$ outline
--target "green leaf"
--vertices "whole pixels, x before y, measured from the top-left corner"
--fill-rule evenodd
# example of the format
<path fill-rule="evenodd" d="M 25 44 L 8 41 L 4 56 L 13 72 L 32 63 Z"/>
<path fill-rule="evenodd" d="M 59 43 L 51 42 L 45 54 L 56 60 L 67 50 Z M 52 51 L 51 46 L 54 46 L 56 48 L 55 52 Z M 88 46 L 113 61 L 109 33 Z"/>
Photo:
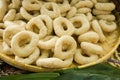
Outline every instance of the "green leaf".
<path fill-rule="evenodd" d="M 6 76 L 0 77 L 0 80 L 49 80 L 54 78 L 60 75 L 58 74 L 60 73 L 32 73 L 30 74 L 24 74 L 16 75 Z"/>
<path fill-rule="evenodd" d="M 62 76 L 57 76 L 59 77 L 52 79 L 55 80 L 120 80 L 120 69 L 118 69 L 114 67 L 111 66 L 111 65 L 104 63 L 100 64 L 97 64 L 97 65 L 86 68 L 80 69 L 74 69 L 73 71 L 73 69 L 62 71 L 60 71 L 61 75 Z"/>

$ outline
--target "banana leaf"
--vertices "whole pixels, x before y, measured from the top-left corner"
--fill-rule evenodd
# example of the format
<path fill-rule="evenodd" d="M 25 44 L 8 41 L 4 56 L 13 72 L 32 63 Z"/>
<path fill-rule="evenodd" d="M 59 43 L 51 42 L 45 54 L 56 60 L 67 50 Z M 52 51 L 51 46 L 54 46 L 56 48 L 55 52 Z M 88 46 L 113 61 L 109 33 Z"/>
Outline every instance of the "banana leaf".
<path fill-rule="evenodd" d="M 72 69 L 62 70 L 49 73 L 37 73 L 17 75 L 6 76 L 0 77 L 0 80 L 120 80 L 120 69 L 114 67 L 106 63 L 100 63 L 102 64 L 98 64 L 87 68 L 80 69 L 76 68 Z"/>

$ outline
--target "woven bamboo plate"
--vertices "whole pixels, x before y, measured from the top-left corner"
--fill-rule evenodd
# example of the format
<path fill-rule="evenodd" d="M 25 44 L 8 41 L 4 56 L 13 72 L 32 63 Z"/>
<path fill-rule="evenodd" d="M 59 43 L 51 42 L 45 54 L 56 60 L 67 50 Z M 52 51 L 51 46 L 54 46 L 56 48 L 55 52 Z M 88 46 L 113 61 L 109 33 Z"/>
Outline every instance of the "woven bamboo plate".
<path fill-rule="evenodd" d="M 107 60 L 107 59 L 111 57 L 111 56 L 117 48 L 120 42 L 120 37 L 119 39 L 120 31 L 120 26 L 119 22 L 120 23 L 119 14 L 118 10 L 119 12 L 119 7 L 118 2 L 116 2 L 117 0 L 116 1 L 114 0 L 114 1 L 118 7 L 117 8 L 115 12 L 114 10 L 114 14 L 115 14 L 117 18 L 117 22 L 116 20 L 118 26 L 117 30 L 111 33 L 107 34 L 105 32 L 106 40 L 106 41 L 101 44 L 100 44 L 104 49 L 105 52 L 103 53 L 107 53 L 105 55 L 96 61 L 88 64 L 83 65 L 79 65 L 75 63 L 74 63 L 70 66 L 65 68 L 59 69 L 50 69 L 39 67 L 38 67 L 35 65 L 29 65 L 18 62 L 14 60 L 14 56 L 9 56 L 2 53 L 2 48 L 1 44 L 2 46 L 2 41 L 0 41 L 0 59 L 1 59 L 7 63 L 13 66 L 21 69 L 30 71 L 35 72 L 50 71 L 63 70 L 73 68 L 83 68 L 97 64 Z"/>

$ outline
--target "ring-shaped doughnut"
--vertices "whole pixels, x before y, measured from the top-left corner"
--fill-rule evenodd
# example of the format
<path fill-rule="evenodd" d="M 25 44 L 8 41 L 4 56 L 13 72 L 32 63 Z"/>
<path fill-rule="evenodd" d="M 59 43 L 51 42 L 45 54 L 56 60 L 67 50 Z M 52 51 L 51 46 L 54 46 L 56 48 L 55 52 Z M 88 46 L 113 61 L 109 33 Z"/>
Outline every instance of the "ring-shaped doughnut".
<path fill-rule="evenodd" d="M 47 33 L 48 35 L 52 33 L 53 31 L 53 22 L 51 18 L 47 15 L 40 15 L 36 17 L 40 19 L 41 19 L 42 23 L 43 22 L 47 29 Z"/>
<path fill-rule="evenodd" d="M 41 14 L 50 16 L 51 18 L 55 18 L 60 16 L 60 11 L 59 7 L 56 3 L 50 2 L 48 3 L 46 3 L 42 6 L 40 12 L 41 10 Z"/>
<path fill-rule="evenodd" d="M 74 16 L 75 16 L 76 12 L 77 14 L 77 9 L 75 7 L 71 7 L 71 8 L 68 13 L 67 12 L 66 18 L 70 18 Z"/>
<path fill-rule="evenodd" d="M 14 9 L 10 9 L 6 15 L 4 16 L 3 21 L 13 21 L 15 18 L 16 14 L 16 10 Z"/>
<path fill-rule="evenodd" d="M 88 32 L 87 32 L 81 35 L 79 35 L 78 40 L 79 43 L 84 42 L 88 42 L 97 43 L 99 40 L 99 36 L 96 32 L 90 31 Z"/>
<path fill-rule="evenodd" d="M 85 7 L 92 8 L 93 7 L 93 3 L 89 0 L 83 0 L 85 1 L 80 1 L 77 3 L 75 5 L 76 8 L 81 8 Z"/>
<path fill-rule="evenodd" d="M 72 57 L 74 54 L 77 47 L 77 44 L 73 37 L 67 35 L 63 35 L 65 36 L 60 37 L 57 41 L 55 45 L 54 51 L 54 55 L 53 56 L 57 58 L 62 59 L 62 60 L 68 58 L 68 57 Z"/>
<path fill-rule="evenodd" d="M 74 34 L 77 35 L 83 34 L 84 33 L 88 31 L 90 27 L 90 24 L 88 20 L 84 14 L 80 14 L 79 16 L 76 16 L 72 18 L 70 18 L 70 20 L 73 24 L 73 25 L 75 28 Z"/>
<path fill-rule="evenodd" d="M 89 21 L 91 21 L 93 18 L 93 16 L 91 12 L 87 12 L 89 13 L 86 13 L 86 16 Z"/>
<path fill-rule="evenodd" d="M 11 9 L 19 9 L 20 7 L 21 1 L 19 0 L 12 0 L 12 3 L 8 6 L 10 10 Z"/>
<path fill-rule="evenodd" d="M 71 7 L 68 1 L 69 0 L 63 0 L 63 3 L 62 4 L 58 4 L 59 6 L 59 8 L 61 13 L 65 13 L 70 10 Z"/>
<path fill-rule="evenodd" d="M 95 32 L 98 33 L 101 43 L 102 42 L 106 41 L 105 40 L 105 36 L 101 28 L 101 26 L 100 26 L 98 21 L 97 20 L 93 20 L 91 24 L 92 24 L 92 27 Z"/>
<path fill-rule="evenodd" d="M 115 4 L 113 3 L 96 3 L 95 6 L 96 9 L 98 10 L 111 11 L 115 9 Z"/>
<path fill-rule="evenodd" d="M 28 12 L 27 11 L 25 8 L 21 7 L 20 9 L 20 13 L 24 19 L 28 20 L 28 21 L 34 17 L 38 16 L 40 14 L 38 12 L 34 11 L 31 12 L 34 14 L 31 14 Z"/>
<path fill-rule="evenodd" d="M 36 0 L 24 0 L 22 1 L 22 5 L 26 10 L 30 11 L 35 10 L 40 10 L 40 9 L 42 5 L 42 1 Z"/>
<path fill-rule="evenodd" d="M 32 53 L 32 54 L 25 58 L 19 57 L 20 56 L 15 56 L 15 61 L 25 64 L 31 64 L 35 62 L 39 57 L 40 52 L 39 48 L 36 48 Z"/>
<path fill-rule="evenodd" d="M 4 16 L 6 13 L 8 9 L 7 8 L 7 2 L 4 0 L 0 0 L 0 23 L 2 21 Z"/>
<path fill-rule="evenodd" d="M 14 55 L 10 46 L 5 42 L 3 42 L 2 45 L 2 53 L 6 54 L 7 55 Z"/>
<path fill-rule="evenodd" d="M 11 47 L 15 55 L 21 57 L 26 57 L 32 54 L 32 53 L 35 49 L 37 46 L 37 42 L 38 44 L 39 39 L 38 35 L 37 35 L 34 33 L 30 31 L 22 31 L 13 36 L 12 40 L 11 41 Z"/>
<path fill-rule="evenodd" d="M 98 60 L 99 56 L 98 58 L 98 55 L 94 54 L 86 54 L 88 56 L 84 56 L 85 54 L 86 53 L 83 53 L 81 49 L 77 49 L 77 50 L 74 56 L 74 61 L 79 64 L 83 64 L 82 65 L 90 63 L 95 61 Z"/>
<path fill-rule="evenodd" d="M 77 11 L 77 13 L 83 14 L 91 12 L 91 9 L 89 8 L 83 7 L 85 8 L 79 8 Z"/>
<path fill-rule="evenodd" d="M 107 11 L 101 10 L 93 9 L 92 13 L 95 15 L 106 15 L 111 13 L 111 11 Z"/>
<path fill-rule="evenodd" d="M 59 36 L 68 35 L 72 35 L 73 34 L 75 29 L 74 28 L 73 24 L 67 19 L 63 17 L 59 17 L 57 18 L 53 21 L 54 27 L 53 25 L 55 33 L 55 34 Z"/>
<path fill-rule="evenodd" d="M 117 27 L 116 23 L 112 21 L 113 22 L 104 20 L 99 20 L 99 23 L 103 31 L 108 32 L 113 32 Z"/>
<path fill-rule="evenodd" d="M 11 26 L 6 28 L 3 33 L 3 39 L 10 47 L 11 43 L 11 40 L 15 34 L 17 34 L 19 32 L 24 30 L 25 29 L 17 26 L 19 25 L 13 25 Z"/>
<path fill-rule="evenodd" d="M 58 58 L 52 57 L 54 58 L 41 58 L 43 59 L 39 58 L 36 62 L 36 65 L 41 67 L 48 68 L 55 68 L 53 69 L 58 68 L 63 68 L 68 67 L 72 64 L 73 58 L 73 57 L 66 59 L 64 61 Z"/>
<path fill-rule="evenodd" d="M 48 36 L 43 39 L 39 40 L 38 45 L 39 48 L 42 49 L 51 49 L 55 47 L 55 44 L 58 39 L 58 37 L 56 36 Z"/>
<path fill-rule="evenodd" d="M 104 54 L 104 51 L 102 47 L 96 44 L 88 42 L 81 42 L 81 44 L 80 45 L 82 50 L 87 54 L 95 54 L 100 55 Z"/>
<path fill-rule="evenodd" d="M 48 33 L 47 34 L 48 30 L 44 24 L 39 16 L 36 17 L 32 18 L 26 25 L 26 29 L 35 33 L 39 35 L 39 39 L 41 39 L 45 37 Z"/>
<path fill-rule="evenodd" d="M 115 20 L 115 16 L 111 14 L 107 14 L 109 15 L 99 15 L 95 16 L 98 18 L 96 19 L 101 19 L 109 21 L 114 21 Z"/>

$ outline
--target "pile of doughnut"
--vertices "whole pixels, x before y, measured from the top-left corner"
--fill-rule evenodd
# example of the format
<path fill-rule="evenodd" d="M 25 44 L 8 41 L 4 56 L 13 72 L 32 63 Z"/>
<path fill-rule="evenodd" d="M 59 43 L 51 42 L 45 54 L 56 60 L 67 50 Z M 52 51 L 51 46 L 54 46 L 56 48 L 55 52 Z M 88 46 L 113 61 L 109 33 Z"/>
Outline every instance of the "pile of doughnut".
<path fill-rule="evenodd" d="M 104 33 L 110 33 L 114 32 L 117 28 L 116 22 L 115 21 L 115 17 L 112 13 L 112 12 L 115 8 L 115 4 L 112 2 L 108 0 L 0 0 L 0 36 L 3 40 L 2 47 L 3 51 L 1 52 L 9 56 L 14 56 L 15 61 L 25 64 L 33 65 L 46 68 L 63 68 L 71 66 L 73 63 L 81 65 L 89 64 L 90 63 L 96 61 L 101 58 L 105 53 L 106 55 L 104 48 L 99 44 L 102 44 L 106 39 L 106 37 Z"/>

